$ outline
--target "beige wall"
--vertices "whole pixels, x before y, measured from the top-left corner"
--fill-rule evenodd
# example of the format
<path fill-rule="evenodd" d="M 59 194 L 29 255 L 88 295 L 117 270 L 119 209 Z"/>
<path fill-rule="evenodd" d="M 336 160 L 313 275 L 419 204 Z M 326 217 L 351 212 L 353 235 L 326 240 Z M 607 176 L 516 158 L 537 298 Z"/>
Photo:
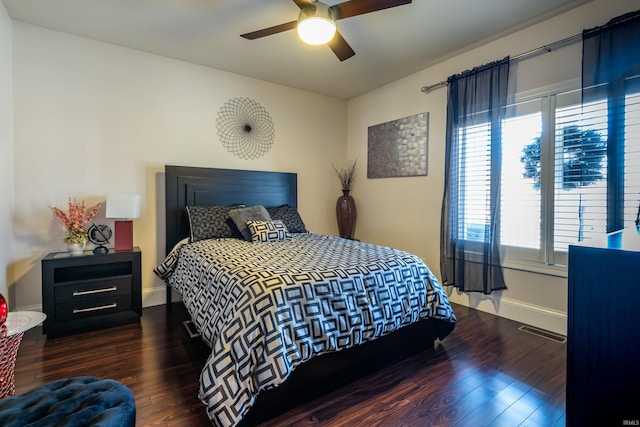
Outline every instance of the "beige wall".
<path fill-rule="evenodd" d="M 443 87 L 424 95 L 420 87 L 445 80 L 448 76 L 509 55 L 515 55 L 581 33 L 583 29 L 601 25 L 611 18 L 635 9 L 631 1 L 597 0 L 567 13 L 458 56 L 371 92 L 348 102 L 347 157 L 361 160 L 352 194 L 357 201 L 358 217 L 356 235 L 361 240 L 400 248 L 416 253 L 439 275 L 440 215 L 443 188 L 447 89 Z M 451 300 L 520 321 L 564 333 L 566 332 L 567 290 L 566 278 L 509 269 L 505 271 L 508 290 L 495 293 L 489 297 L 476 294 L 462 294 L 449 289 Z M 367 127 L 425 111 L 429 113 L 428 176 L 367 180 L 366 175 L 367 143 Z M 524 91 L 555 82 L 579 84 L 581 61 L 581 44 L 578 42 L 554 52 L 515 62 L 512 69 L 516 91 Z"/>
<path fill-rule="evenodd" d="M 13 302 L 8 293 L 8 284 L 12 281 L 11 264 L 13 257 L 12 253 L 13 245 L 13 237 L 12 216 L 14 204 L 13 150 L 13 121 L 12 46 L 12 23 L 3 4 L 0 1 L 0 193 L 2 197 L 2 204 L 0 204 L 0 293 L 9 301 L 11 310 Z"/>
<path fill-rule="evenodd" d="M 64 234 L 47 205 L 65 207 L 68 196 L 84 199 L 88 206 L 103 200 L 109 192 L 131 192 L 143 195 L 142 217 L 134 221 L 134 244 L 141 247 L 143 263 L 143 305 L 164 303 L 163 285 L 151 272 L 164 255 L 163 168 L 165 164 L 297 172 L 299 181 L 299 206 L 302 217 L 311 231 L 336 234 L 334 203 L 339 194 L 339 185 L 330 164 L 345 158 L 346 102 L 158 56 L 14 22 L 14 98 L 16 218 L 14 224 L 17 244 L 16 287 L 17 306 L 23 308 L 38 308 L 41 303 L 40 260 L 47 252 L 66 250 L 62 240 Z M 237 97 L 256 99 L 269 112 L 275 127 L 275 142 L 267 155 L 255 160 L 243 160 L 226 151 L 216 133 L 217 113 L 227 100 Z M 104 208 L 98 216 L 98 223 L 112 224 L 111 220 L 104 220 Z"/>

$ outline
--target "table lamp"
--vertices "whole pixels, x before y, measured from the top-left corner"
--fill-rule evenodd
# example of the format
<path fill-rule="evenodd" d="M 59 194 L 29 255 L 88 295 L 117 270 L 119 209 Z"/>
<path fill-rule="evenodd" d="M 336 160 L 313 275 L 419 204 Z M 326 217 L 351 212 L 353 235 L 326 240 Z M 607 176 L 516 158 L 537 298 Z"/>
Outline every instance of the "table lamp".
<path fill-rule="evenodd" d="M 114 228 L 115 242 L 115 250 L 120 251 L 133 250 L 133 224 L 132 219 L 140 217 L 141 203 L 141 196 L 129 194 L 108 194 L 106 202 L 106 218 L 115 218 Z"/>

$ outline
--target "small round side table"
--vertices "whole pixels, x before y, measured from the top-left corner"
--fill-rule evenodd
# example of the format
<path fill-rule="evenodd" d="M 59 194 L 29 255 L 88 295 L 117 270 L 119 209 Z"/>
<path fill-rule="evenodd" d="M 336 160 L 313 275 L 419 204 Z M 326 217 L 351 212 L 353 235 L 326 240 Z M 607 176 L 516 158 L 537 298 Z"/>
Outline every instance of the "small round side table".
<path fill-rule="evenodd" d="M 25 331 L 41 324 L 47 318 L 44 313 L 29 311 L 19 311 L 17 312 L 9 312 L 6 322 L 1 326 L 0 333 L 0 399 L 10 396 L 15 395 L 15 365 L 17 353 Z"/>

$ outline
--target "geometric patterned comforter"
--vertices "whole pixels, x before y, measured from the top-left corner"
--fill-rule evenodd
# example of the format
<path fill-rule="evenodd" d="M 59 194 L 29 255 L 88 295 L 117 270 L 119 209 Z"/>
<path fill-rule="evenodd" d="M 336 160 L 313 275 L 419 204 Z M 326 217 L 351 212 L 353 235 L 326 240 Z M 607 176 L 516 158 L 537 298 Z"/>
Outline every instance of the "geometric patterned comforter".
<path fill-rule="evenodd" d="M 180 293 L 193 321 L 212 351 L 201 374 L 199 397 L 207 407 L 209 417 L 216 426 L 232 426 L 238 423 L 252 406 L 259 391 L 275 387 L 282 383 L 298 365 L 319 354 L 341 350 L 379 337 L 424 318 L 433 317 L 455 325 L 456 319 L 447 297 L 438 281 L 420 258 L 404 251 L 315 233 L 300 233 L 287 240 L 270 243 L 254 243 L 232 238 L 203 240 L 183 245 L 172 252 L 155 272 Z"/>

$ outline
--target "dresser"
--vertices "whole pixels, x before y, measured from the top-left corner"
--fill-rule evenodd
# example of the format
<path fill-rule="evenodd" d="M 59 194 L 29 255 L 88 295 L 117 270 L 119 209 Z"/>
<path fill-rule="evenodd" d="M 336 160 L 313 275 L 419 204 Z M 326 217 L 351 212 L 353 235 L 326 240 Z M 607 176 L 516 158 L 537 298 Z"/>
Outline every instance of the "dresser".
<path fill-rule="evenodd" d="M 138 322 L 142 313 L 141 290 L 141 253 L 138 247 L 130 251 L 111 251 L 106 254 L 94 254 L 89 250 L 80 255 L 73 256 L 66 252 L 51 253 L 42 259 L 42 291 L 43 311 L 47 316 L 43 326 L 44 333 L 51 337 L 56 337 L 134 322 Z"/>
<path fill-rule="evenodd" d="M 635 229 L 627 229 L 569 247 L 567 366 L 567 377 L 566 414 L 567 426 L 607 426 L 640 425 L 640 233 Z"/>

